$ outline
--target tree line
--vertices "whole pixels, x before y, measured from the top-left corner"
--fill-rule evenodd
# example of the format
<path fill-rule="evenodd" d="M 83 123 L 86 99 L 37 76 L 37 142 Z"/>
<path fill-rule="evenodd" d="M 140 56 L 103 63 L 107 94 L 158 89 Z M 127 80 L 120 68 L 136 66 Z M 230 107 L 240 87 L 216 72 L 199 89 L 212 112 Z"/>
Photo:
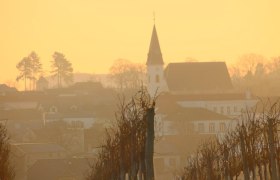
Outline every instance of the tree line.
<path fill-rule="evenodd" d="M 229 66 L 229 70 L 233 84 L 235 89 L 243 91 L 245 90 L 249 90 L 254 94 L 259 96 L 280 95 L 280 85 L 274 82 L 280 81 L 280 57 L 274 57 L 269 59 L 261 55 L 255 54 L 243 54 L 235 64 Z M 132 63 L 131 61 L 124 59 L 116 59 L 109 70 L 109 77 L 114 87 L 118 90 L 122 91 L 128 89 L 139 89 L 145 81 L 145 66 L 142 64 Z M 42 65 L 38 56 L 35 52 L 31 52 L 28 56 L 23 58 L 16 66 L 20 73 L 17 78 L 17 81 L 22 80 L 25 82 L 25 90 L 27 90 L 27 81 L 29 81 L 29 89 L 34 91 L 36 80 L 43 74 Z M 62 87 L 63 82 L 67 84 L 73 82 L 73 68 L 71 64 L 62 53 L 56 52 L 53 55 L 53 59 L 50 73 L 57 81 L 57 87 Z M 188 61 L 196 61 L 196 60 L 188 58 Z"/>
<path fill-rule="evenodd" d="M 258 54 L 246 54 L 241 56 L 237 62 L 233 65 L 229 66 L 229 69 L 232 81 L 235 88 L 242 91 L 246 90 L 250 90 L 254 94 L 258 96 L 279 96 L 280 87 L 277 82 L 280 80 L 280 56 L 276 57 L 268 58 Z"/>
<path fill-rule="evenodd" d="M 42 64 L 39 57 L 36 52 L 32 51 L 29 55 L 23 58 L 16 66 L 19 72 L 19 74 L 16 79 L 17 81 L 22 80 L 24 81 L 24 86 L 25 92 L 27 89 L 27 84 L 29 80 L 29 90 L 35 90 L 36 86 L 36 83 L 40 76 L 43 76 L 43 71 Z M 71 83 L 73 80 L 73 70 L 72 65 L 61 52 L 54 52 L 53 56 L 52 54 L 53 59 L 51 62 L 51 68 L 52 70 L 50 72 L 52 77 L 57 79 L 57 87 L 59 88 L 62 86 L 63 82 L 67 83 Z"/>
<path fill-rule="evenodd" d="M 112 86 L 117 90 L 121 91 L 128 90 L 132 90 L 137 91 L 143 85 L 145 77 L 145 69 L 144 65 L 135 63 L 125 59 L 117 59 L 110 68 L 108 76 L 112 83 Z M 17 81 L 24 80 L 24 89 L 34 90 L 36 89 L 36 83 L 39 78 L 44 75 L 44 73 L 40 59 L 36 52 L 32 51 L 29 55 L 23 58 L 16 66 L 19 72 L 19 74 L 16 79 Z M 58 88 L 62 86 L 63 83 L 69 84 L 73 82 L 73 68 L 71 63 L 63 54 L 59 52 L 55 52 L 52 56 L 53 60 L 51 62 L 51 69 L 50 73 L 53 78 L 56 78 Z"/>
<path fill-rule="evenodd" d="M 154 178 L 153 160 L 154 134 L 154 107 L 155 105 L 154 100 L 151 100 L 147 92 L 143 90 L 141 90 L 133 96 L 130 102 L 126 103 L 123 99 L 120 101 L 119 110 L 116 114 L 116 119 L 115 128 L 107 129 L 105 141 L 101 147 L 96 162 L 92 165 L 91 170 L 87 178 L 89 180 L 110 180 L 118 179 L 122 180 L 129 179 L 134 180 L 138 179 L 153 180 Z"/>
<path fill-rule="evenodd" d="M 235 130 L 228 133 L 223 137 L 212 139 L 202 144 L 195 154 L 188 158 L 187 165 L 184 169 L 182 175 L 182 179 L 187 180 L 208 180 L 217 179 L 215 180 L 224 179 L 229 180 L 238 179 L 238 177 L 243 176 L 245 180 L 257 179 L 264 180 L 278 180 L 280 177 L 280 142 L 279 135 L 280 119 L 280 102 L 271 103 L 269 102 L 262 102 L 260 107 L 251 110 L 247 110 L 242 116 L 242 120 Z"/>

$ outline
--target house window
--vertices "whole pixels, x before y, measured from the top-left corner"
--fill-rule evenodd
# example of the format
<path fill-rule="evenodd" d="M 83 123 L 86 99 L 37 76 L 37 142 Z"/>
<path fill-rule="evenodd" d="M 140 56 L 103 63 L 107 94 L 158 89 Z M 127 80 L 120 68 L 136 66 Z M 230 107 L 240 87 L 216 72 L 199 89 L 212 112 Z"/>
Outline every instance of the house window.
<path fill-rule="evenodd" d="M 156 83 L 159 83 L 160 81 L 159 75 L 156 75 Z"/>
<path fill-rule="evenodd" d="M 227 110 L 227 114 L 230 114 L 230 107 L 228 105 Z"/>
<path fill-rule="evenodd" d="M 215 131 L 215 124 L 214 123 L 210 123 L 209 126 L 209 131 L 210 133 L 214 133 Z"/>
<path fill-rule="evenodd" d="M 225 132 L 225 123 L 220 123 L 220 132 Z"/>
<path fill-rule="evenodd" d="M 73 128 L 83 128 L 84 126 L 83 122 L 81 121 L 72 121 L 71 126 Z"/>
<path fill-rule="evenodd" d="M 220 113 L 223 114 L 224 114 L 224 107 L 220 107 Z"/>
<path fill-rule="evenodd" d="M 199 123 L 198 126 L 198 132 L 203 133 L 204 133 L 204 124 L 203 123 Z"/>
<path fill-rule="evenodd" d="M 234 111 L 236 114 L 237 110 L 237 106 L 234 106 Z"/>

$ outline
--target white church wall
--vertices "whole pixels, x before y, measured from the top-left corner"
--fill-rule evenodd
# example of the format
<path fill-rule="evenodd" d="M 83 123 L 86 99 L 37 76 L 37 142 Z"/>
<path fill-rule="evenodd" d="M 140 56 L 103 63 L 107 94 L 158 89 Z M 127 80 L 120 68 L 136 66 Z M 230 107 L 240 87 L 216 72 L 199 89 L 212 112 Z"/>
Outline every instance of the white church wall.
<path fill-rule="evenodd" d="M 157 95 L 168 90 L 167 85 L 165 80 L 164 75 L 163 65 L 147 65 L 147 79 L 148 91 L 151 96 L 154 96 L 156 93 Z"/>

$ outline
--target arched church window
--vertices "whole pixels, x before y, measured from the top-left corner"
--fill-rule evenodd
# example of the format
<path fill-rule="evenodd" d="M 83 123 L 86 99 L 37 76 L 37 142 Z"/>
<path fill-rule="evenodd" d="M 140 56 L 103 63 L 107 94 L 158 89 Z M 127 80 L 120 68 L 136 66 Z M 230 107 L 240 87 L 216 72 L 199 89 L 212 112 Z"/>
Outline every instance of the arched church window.
<path fill-rule="evenodd" d="M 160 78 L 159 75 L 156 75 L 156 83 L 159 83 L 160 82 Z"/>

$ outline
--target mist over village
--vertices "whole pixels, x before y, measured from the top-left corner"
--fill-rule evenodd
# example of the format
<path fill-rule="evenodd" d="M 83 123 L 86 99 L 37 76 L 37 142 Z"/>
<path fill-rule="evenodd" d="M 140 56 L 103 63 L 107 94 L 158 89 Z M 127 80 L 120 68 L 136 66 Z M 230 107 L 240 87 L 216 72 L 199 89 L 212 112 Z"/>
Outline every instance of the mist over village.
<path fill-rule="evenodd" d="M 138 2 L 131 2 L 127 0 L 101 2 L 85 0 L 74 0 L 46 1 L 29 0 L 0 2 L 0 113 L 0 180 L 280 180 L 280 174 L 280 23 L 280 2 L 273 0 L 262 2 L 249 0 L 245 2 L 240 0 L 226 2 L 219 0 L 211 2 L 174 0 L 174 2 L 162 2 L 158 0 Z"/>

